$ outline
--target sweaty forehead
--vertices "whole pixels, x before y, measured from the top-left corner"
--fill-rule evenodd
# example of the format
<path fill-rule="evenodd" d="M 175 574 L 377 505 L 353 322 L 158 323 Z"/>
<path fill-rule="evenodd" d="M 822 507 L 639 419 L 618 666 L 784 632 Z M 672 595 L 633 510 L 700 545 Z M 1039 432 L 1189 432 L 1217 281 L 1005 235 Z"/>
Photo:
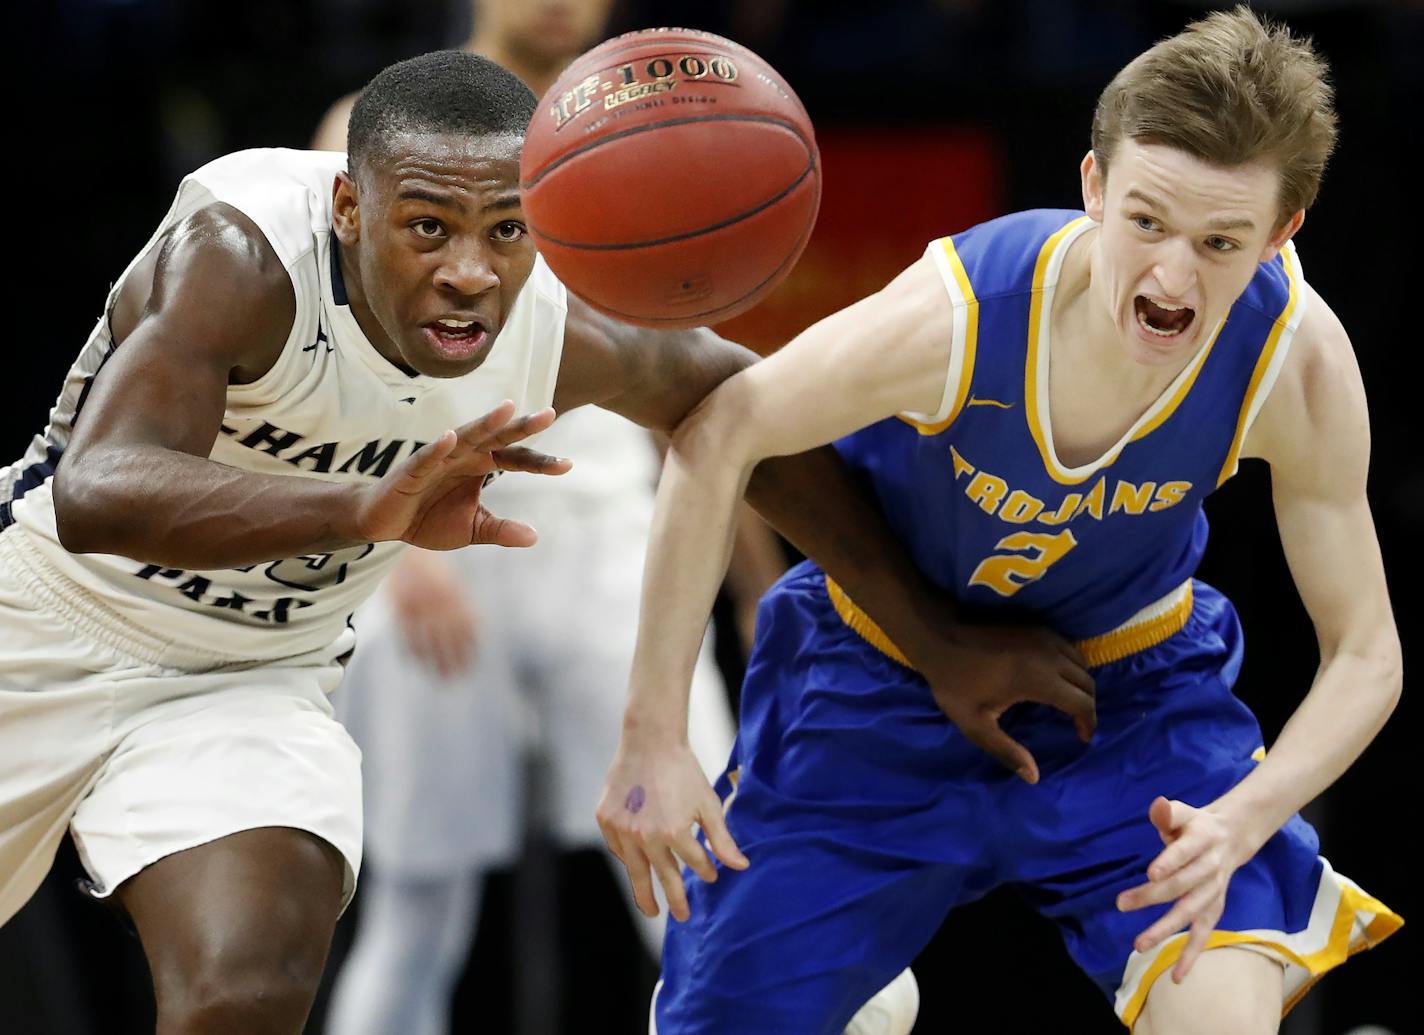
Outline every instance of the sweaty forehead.
<path fill-rule="evenodd" d="M 517 189 L 522 135 L 502 134 L 474 136 L 456 133 L 398 132 L 386 139 L 380 153 L 367 164 L 382 188 L 395 190 L 414 183 L 465 193 L 501 192 Z"/>

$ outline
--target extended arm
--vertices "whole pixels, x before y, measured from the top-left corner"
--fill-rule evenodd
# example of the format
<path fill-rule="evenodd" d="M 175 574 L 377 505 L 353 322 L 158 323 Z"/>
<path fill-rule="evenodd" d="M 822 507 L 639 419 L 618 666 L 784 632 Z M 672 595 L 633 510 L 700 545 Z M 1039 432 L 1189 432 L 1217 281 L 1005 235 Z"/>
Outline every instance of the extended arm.
<path fill-rule="evenodd" d="M 1265 758 L 1240 784 L 1202 810 L 1158 798 L 1151 817 L 1169 845 L 1148 869 L 1149 883 L 1124 895 L 1126 909 L 1175 900 L 1177 905 L 1138 939 L 1138 949 L 1148 949 L 1189 923 L 1193 930 L 1173 976 L 1183 978 L 1222 912 L 1228 880 L 1290 817 L 1335 781 L 1358 757 L 1381 728 L 1399 699 L 1402 683 L 1401 649 L 1388 597 L 1380 551 L 1365 492 L 1369 452 L 1368 414 L 1360 375 L 1345 332 L 1323 301 L 1315 296 L 1281 378 L 1247 439 L 1246 452 L 1269 461 L 1279 532 L 1295 583 L 1315 626 L 1321 660 L 1312 686 Z"/>
<path fill-rule="evenodd" d="M 514 422 L 510 404 L 427 445 L 375 484 L 355 485 L 242 471 L 207 459 L 222 420 L 228 384 L 255 380 L 270 368 L 285 345 L 295 317 L 295 298 L 289 277 L 259 229 L 238 210 L 215 204 L 187 219 L 163 241 L 154 257 L 131 272 L 113 310 L 116 349 L 95 378 L 54 481 L 55 512 L 60 539 L 70 551 L 113 553 L 164 566 L 212 569 L 335 549 L 365 542 L 402 539 L 441 549 L 481 540 L 521 546 L 533 541 L 532 529 L 493 518 L 478 503 L 478 484 L 496 466 L 561 474 L 565 465 L 529 451 L 503 448 L 550 423 L 552 413 Z"/>

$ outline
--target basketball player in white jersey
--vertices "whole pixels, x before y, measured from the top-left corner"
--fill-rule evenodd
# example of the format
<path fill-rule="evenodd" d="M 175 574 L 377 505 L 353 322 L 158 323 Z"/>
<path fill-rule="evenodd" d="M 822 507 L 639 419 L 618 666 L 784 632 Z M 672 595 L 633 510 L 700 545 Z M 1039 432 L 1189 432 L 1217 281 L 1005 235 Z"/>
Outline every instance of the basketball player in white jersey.
<path fill-rule="evenodd" d="M 164 222 L 116 284 L 43 432 L 0 483 L 0 923 L 32 895 L 68 826 L 99 896 L 114 896 L 136 925 L 155 981 L 159 1032 L 298 1032 L 309 1009 L 336 917 L 352 891 L 360 857 L 359 758 L 326 702 L 352 641 L 345 621 L 405 543 L 441 550 L 477 543 L 529 546 L 533 529 L 484 509 L 482 487 L 497 469 L 557 475 L 568 463 L 518 446 L 560 410 L 597 402 L 653 428 L 672 429 L 710 389 L 753 357 L 708 332 L 661 333 L 628 328 L 579 305 L 536 258 L 520 218 L 517 156 L 535 100 L 514 76 L 472 55 L 439 53 L 391 67 L 370 83 L 352 113 L 349 164 L 338 155 L 272 150 L 231 154 L 186 177 Z M 828 569 L 934 681 L 949 687 L 964 650 L 946 651 L 936 607 L 884 523 L 833 458 L 823 451 L 764 467 L 750 493 L 764 516 Z M 1061 652 L 1047 634 L 1028 632 L 1003 681 L 976 685 L 959 720 L 987 743 L 1004 702 L 1028 696 L 1074 708 Z"/>

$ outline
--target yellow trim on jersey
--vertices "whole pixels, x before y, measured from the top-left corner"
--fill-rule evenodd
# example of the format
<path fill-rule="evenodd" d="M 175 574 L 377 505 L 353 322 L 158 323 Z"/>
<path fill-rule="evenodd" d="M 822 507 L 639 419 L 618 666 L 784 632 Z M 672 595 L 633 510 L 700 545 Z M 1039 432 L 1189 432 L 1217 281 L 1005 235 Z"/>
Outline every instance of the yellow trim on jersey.
<path fill-rule="evenodd" d="M 1044 283 L 1050 261 L 1063 239 L 1090 220 L 1084 215 L 1069 222 L 1046 240 L 1037 258 L 1032 279 L 1025 371 L 1025 409 L 1030 432 L 1040 453 L 1045 470 L 1059 484 L 1078 484 L 1090 477 L 1093 471 L 1078 478 L 1066 478 L 1057 472 L 1058 465 L 1051 456 L 1040 420 L 1037 380 L 1039 341 L 1043 321 L 1049 314 L 1044 313 L 1043 297 Z"/>
<path fill-rule="evenodd" d="M 1238 465 L 1240 451 L 1243 445 L 1253 402 L 1263 379 L 1282 340 L 1290 318 L 1298 303 L 1300 295 L 1299 274 L 1295 266 L 1291 249 L 1287 247 L 1281 250 L 1282 263 L 1289 279 L 1289 294 L 1283 310 L 1278 316 L 1258 359 L 1244 397 L 1231 446 L 1218 478 L 1218 488 L 1234 473 Z"/>
<path fill-rule="evenodd" d="M 1207 939 L 1206 950 L 1224 946 L 1253 945 L 1269 949 L 1269 954 L 1306 970 L 1309 976 L 1283 1005 L 1282 1015 L 1290 1011 L 1323 975 L 1357 953 L 1372 947 L 1401 928 L 1405 921 L 1385 905 L 1351 884 L 1342 884 L 1340 898 L 1325 947 L 1315 952 L 1301 955 L 1282 942 L 1268 937 L 1269 931 L 1213 931 Z M 1177 962 L 1185 947 L 1189 932 L 1182 932 L 1165 943 L 1141 979 L 1136 990 L 1122 1011 L 1121 1020 L 1130 1029 L 1135 1025 L 1155 981 Z M 1371 915 L 1372 919 L 1360 937 L 1352 938 L 1358 914 Z"/>
<path fill-rule="evenodd" d="M 888 657 L 904 666 L 913 668 L 908 659 L 873 620 L 853 602 L 845 592 L 830 576 L 825 575 L 825 584 L 830 600 L 837 613 L 847 626 Z"/>
<path fill-rule="evenodd" d="M 1189 580 L 1182 589 L 1173 592 L 1180 597 L 1167 609 L 1142 622 L 1130 621 L 1110 632 L 1074 644 L 1091 666 L 1096 667 L 1120 660 L 1165 641 L 1181 629 L 1191 614 L 1193 603 L 1191 584 Z M 843 622 L 869 644 L 894 661 L 909 668 L 914 667 L 904 654 L 874 620 L 860 608 L 830 576 L 825 575 L 825 585 L 832 605 Z"/>
<path fill-rule="evenodd" d="M 1127 623 L 1105 634 L 1080 641 L 1076 645 L 1090 667 L 1100 666 L 1126 657 L 1164 642 L 1183 628 L 1191 614 L 1194 603 L 1191 582 L 1184 583 L 1185 590 L 1170 608 L 1144 621 Z"/>
<path fill-rule="evenodd" d="M 979 305 L 966 270 L 951 237 L 946 236 L 938 241 L 960 292 L 965 301 L 962 310 L 965 321 L 965 342 L 955 399 L 949 414 L 944 420 L 931 424 L 921 423 L 901 414 L 900 419 L 912 425 L 923 436 L 937 435 L 951 426 L 962 410 L 969 395 L 976 355 L 979 317 Z"/>
<path fill-rule="evenodd" d="M 1172 415 L 1189 392 L 1202 369 L 1226 321 L 1222 319 L 1218 324 L 1207 344 L 1193 360 L 1189 367 L 1189 373 L 1164 407 L 1131 436 L 1130 441 L 1137 441 L 1149 434 L 1162 424 Z"/>

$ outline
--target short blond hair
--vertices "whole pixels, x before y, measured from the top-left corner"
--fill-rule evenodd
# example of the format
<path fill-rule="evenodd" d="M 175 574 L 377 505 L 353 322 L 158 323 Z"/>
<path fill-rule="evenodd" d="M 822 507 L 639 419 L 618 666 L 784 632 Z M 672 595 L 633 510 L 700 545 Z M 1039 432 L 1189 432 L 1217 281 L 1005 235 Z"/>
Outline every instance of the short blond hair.
<path fill-rule="evenodd" d="M 1328 157 L 1336 140 L 1336 118 L 1326 62 L 1315 52 L 1309 39 L 1293 37 L 1285 26 L 1263 22 L 1244 4 L 1229 12 L 1215 12 L 1150 48 L 1120 71 L 1099 96 L 1092 125 L 1092 150 L 1104 176 L 1121 139 L 1172 146 L 1208 163 L 1230 167 L 1261 159 L 1277 162 L 1281 176 L 1279 202 L 1281 223 L 1314 202 Z"/>

